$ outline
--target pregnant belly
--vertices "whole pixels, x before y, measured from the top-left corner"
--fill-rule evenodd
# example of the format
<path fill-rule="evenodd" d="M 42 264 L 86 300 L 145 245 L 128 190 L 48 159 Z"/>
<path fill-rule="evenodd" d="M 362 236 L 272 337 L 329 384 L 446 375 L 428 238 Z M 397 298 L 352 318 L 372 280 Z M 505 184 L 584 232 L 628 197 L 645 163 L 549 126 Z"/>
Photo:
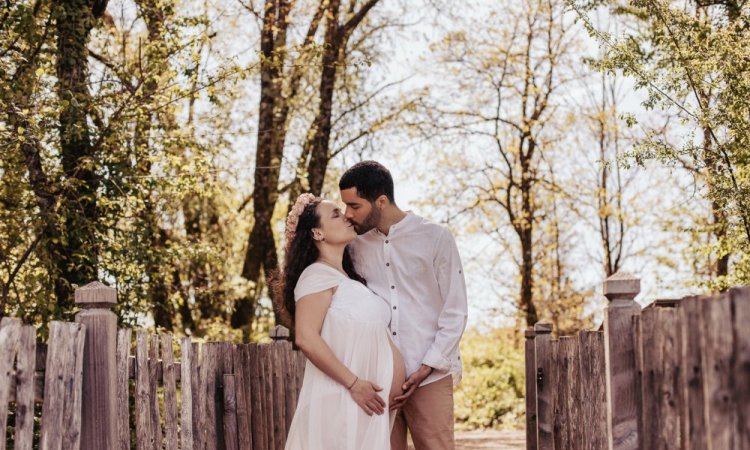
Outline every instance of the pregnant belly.
<path fill-rule="evenodd" d="M 392 351 L 393 359 L 393 377 L 389 397 L 389 404 L 392 402 L 394 397 L 400 395 L 402 392 L 401 387 L 405 380 L 406 379 L 405 366 L 402 355 L 391 339 L 388 339 Z"/>

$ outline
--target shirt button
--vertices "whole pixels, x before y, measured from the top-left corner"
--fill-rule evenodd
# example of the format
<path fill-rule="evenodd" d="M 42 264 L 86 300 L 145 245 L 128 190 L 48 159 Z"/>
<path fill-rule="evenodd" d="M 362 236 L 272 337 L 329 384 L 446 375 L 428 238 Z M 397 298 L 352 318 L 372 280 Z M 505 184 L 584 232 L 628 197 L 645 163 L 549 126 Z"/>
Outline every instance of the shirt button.
<path fill-rule="evenodd" d="M 390 266 L 390 263 L 386 263 L 386 266 Z"/>
<path fill-rule="evenodd" d="M 395 289 L 395 286 L 393 285 L 391 285 L 391 289 Z"/>
<path fill-rule="evenodd" d="M 393 334 L 394 336 L 398 334 L 394 331 L 392 334 Z"/>
<path fill-rule="evenodd" d="M 393 309 L 395 310 L 398 308 L 395 306 L 393 306 Z"/>
<path fill-rule="evenodd" d="M 385 244 L 388 244 L 389 242 L 389 240 L 385 240 Z"/>

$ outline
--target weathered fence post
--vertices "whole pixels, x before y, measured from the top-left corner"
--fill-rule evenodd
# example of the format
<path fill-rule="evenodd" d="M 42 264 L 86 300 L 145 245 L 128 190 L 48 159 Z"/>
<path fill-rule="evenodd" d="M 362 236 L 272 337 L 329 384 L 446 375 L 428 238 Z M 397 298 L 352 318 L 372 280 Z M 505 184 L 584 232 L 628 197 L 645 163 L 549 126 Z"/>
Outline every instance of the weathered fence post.
<path fill-rule="evenodd" d="M 535 350 L 535 381 L 536 385 L 537 443 L 539 450 L 554 449 L 553 432 L 553 391 L 555 387 L 552 383 L 553 370 L 551 338 L 552 324 L 547 322 L 539 322 L 534 325 L 535 336 L 534 340 Z"/>
<path fill-rule="evenodd" d="M 536 399 L 536 377 L 535 372 L 536 370 L 534 344 L 535 330 L 530 327 L 525 330 L 525 372 L 526 404 L 526 446 L 527 450 L 537 450 L 537 422 Z"/>
<path fill-rule="evenodd" d="M 609 450 L 635 450 L 639 448 L 636 370 L 635 363 L 633 317 L 640 314 L 641 308 L 634 300 L 640 290 L 640 280 L 632 275 L 625 273 L 616 273 L 604 281 L 603 292 L 611 303 L 605 308 L 604 326 L 607 409 L 607 434 Z"/>
<path fill-rule="evenodd" d="M 116 391 L 117 372 L 116 357 L 117 317 L 110 309 L 116 304 L 116 290 L 97 281 L 75 290 L 75 302 L 85 308 L 75 315 L 75 322 L 84 324 L 86 330 L 83 361 L 83 383 L 80 450 L 95 450 L 115 448 L 115 442 L 117 434 Z"/>

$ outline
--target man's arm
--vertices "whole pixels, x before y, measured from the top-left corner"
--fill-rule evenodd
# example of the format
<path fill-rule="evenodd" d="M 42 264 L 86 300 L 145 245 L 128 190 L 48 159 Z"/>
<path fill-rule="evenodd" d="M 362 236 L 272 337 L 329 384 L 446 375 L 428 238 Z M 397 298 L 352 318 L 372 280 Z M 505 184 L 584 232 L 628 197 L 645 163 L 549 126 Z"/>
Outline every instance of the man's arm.
<path fill-rule="evenodd" d="M 451 362 L 449 358 L 458 348 L 460 340 L 466 325 L 468 310 L 465 281 L 463 270 L 455 240 L 447 229 L 444 229 L 436 245 L 434 269 L 440 290 L 443 306 L 438 319 L 438 331 L 432 344 L 423 358 L 423 364 L 440 371 L 446 372 L 450 370 Z"/>

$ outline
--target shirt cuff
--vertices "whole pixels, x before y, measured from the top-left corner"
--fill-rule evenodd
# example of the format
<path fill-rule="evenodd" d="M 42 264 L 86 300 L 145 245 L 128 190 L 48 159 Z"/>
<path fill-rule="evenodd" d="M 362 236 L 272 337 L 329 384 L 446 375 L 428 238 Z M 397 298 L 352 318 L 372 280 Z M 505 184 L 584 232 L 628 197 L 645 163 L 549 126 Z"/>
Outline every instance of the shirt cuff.
<path fill-rule="evenodd" d="M 450 371 L 450 360 L 442 355 L 440 352 L 434 349 L 430 349 L 425 356 L 422 363 L 433 368 L 438 371 L 446 372 Z"/>

